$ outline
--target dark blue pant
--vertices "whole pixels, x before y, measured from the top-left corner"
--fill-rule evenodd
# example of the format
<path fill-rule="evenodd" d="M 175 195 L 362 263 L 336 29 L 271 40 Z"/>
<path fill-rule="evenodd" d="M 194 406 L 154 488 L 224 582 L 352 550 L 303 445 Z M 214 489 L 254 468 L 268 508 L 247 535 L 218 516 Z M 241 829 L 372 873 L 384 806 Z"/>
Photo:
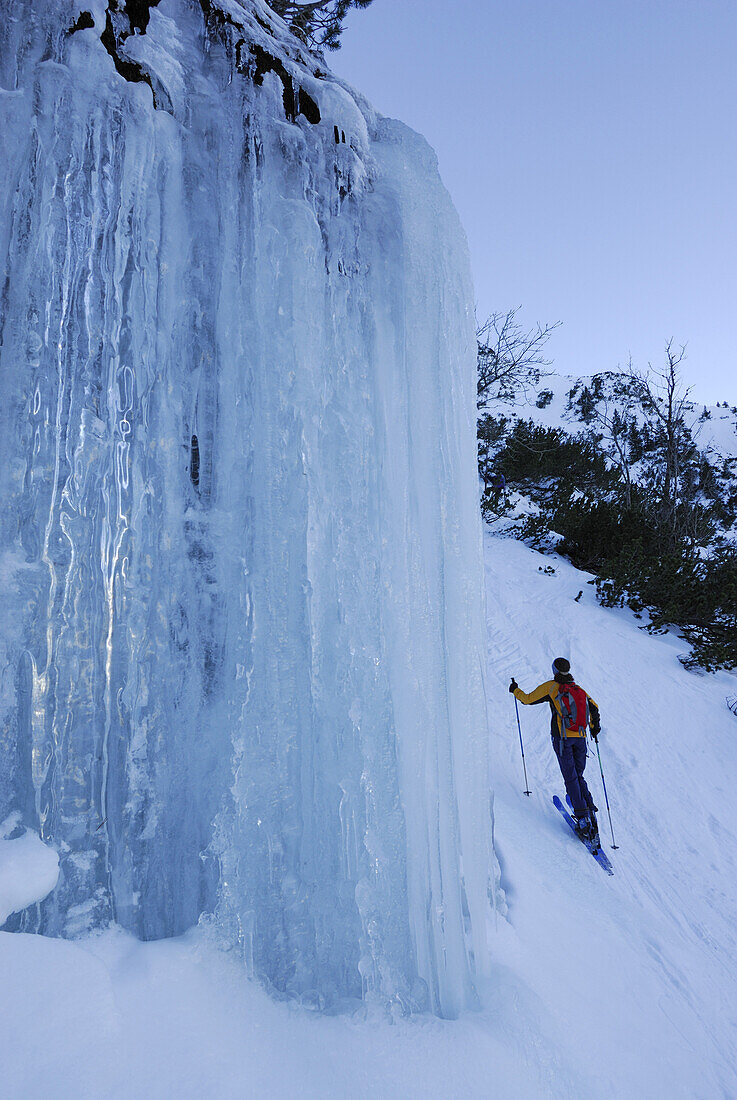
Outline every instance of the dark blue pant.
<path fill-rule="evenodd" d="M 587 754 L 586 741 L 584 737 L 563 739 L 553 735 L 552 740 L 554 750 L 556 754 L 567 792 L 572 804 L 574 813 L 578 816 L 597 809 L 583 776 Z"/>

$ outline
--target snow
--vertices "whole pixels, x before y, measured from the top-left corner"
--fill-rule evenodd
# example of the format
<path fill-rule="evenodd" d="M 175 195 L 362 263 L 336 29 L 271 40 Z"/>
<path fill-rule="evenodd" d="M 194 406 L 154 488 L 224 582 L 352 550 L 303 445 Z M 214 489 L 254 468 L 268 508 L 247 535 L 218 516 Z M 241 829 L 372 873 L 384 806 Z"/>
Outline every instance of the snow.
<path fill-rule="evenodd" d="M 685 671 L 677 660 L 678 640 L 647 635 L 628 611 L 599 607 L 585 573 L 489 530 L 485 536 L 491 748 L 494 772 L 494 828 L 504 891 L 498 912 L 489 914 L 490 974 L 479 986 L 480 1008 L 451 1022 L 422 1015 L 403 1020 L 370 1006 L 330 1017 L 275 1000 L 245 979 L 237 955 L 219 951 L 206 927 L 174 940 L 143 944 L 116 930 L 72 943 L 0 932 L 2 1052 L 9 1100 L 40 1096 L 180 1097 L 295 1096 L 528 1098 L 587 1097 L 597 1100 L 733 1097 L 737 1092 L 737 1023 L 734 966 L 737 944 L 737 811 L 732 793 L 737 779 L 737 726 L 723 699 L 736 686 L 733 675 L 699 676 Z M 604 726 L 600 744 L 618 846 L 612 852 L 596 759 L 587 767 L 615 877 L 607 877 L 570 833 L 550 800 L 563 789 L 550 744 L 548 708 L 519 707 L 532 796 L 525 799 L 514 709 L 506 688 L 511 674 L 528 690 L 549 675 L 550 658 L 569 653 L 576 675 L 600 704 Z"/>
<path fill-rule="evenodd" d="M 29 831 L 12 839 L 8 838 L 17 827 L 17 814 L 8 819 L 0 827 L 0 927 L 4 924 L 9 916 L 43 900 L 55 888 L 58 878 L 58 854 Z"/>
<path fill-rule="evenodd" d="M 544 1000 L 546 1016 L 561 1015 L 571 1026 L 570 1046 L 590 1077 L 585 1089 L 595 1096 L 729 1096 L 737 1086 L 737 1022 L 733 960 L 737 951 L 737 812 L 732 794 L 737 776 L 737 737 L 723 698 L 736 681 L 733 675 L 701 676 L 685 672 L 676 657 L 684 644 L 674 637 L 648 637 L 629 611 L 599 608 L 587 576 L 560 559 L 542 556 L 517 541 L 486 536 L 490 695 L 508 714 L 492 744 L 495 781 L 495 841 L 509 902 L 509 918 L 521 943 L 516 965 Z M 512 674 L 526 691 L 548 678 L 551 659 L 558 655 L 569 655 L 575 675 L 601 706 L 603 730 L 600 747 L 619 851 L 610 852 L 616 876 L 609 880 L 572 837 L 549 801 L 562 784 L 550 743 L 548 709 L 519 707 L 532 796 L 524 800 L 513 707 L 504 693 Z M 595 756 L 588 766 L 604 838 L 609 828 Z M 553 563 L 555 576 L 538 572 Z"/>
<path fill-rule="evenodd" d="M 425 1016 L 393 1022 L 374 1015 L 326 1017 L 277 1002 L 244 977 L 239 960 L 215 950 L 201 934 L 146 945 L 113 931 L 76 943 L 0 933 L 0 965 L 5 979 L 0 989 L 4 1100 L 27 1100 L 49 1094 L 60 1100 L 91 1098 L 212 1098 L 353 1096 L 361 1098 L 422 1095 L 421 1088 L 431 1082 L 436 1096 L 450 1096 L 458 1088 L 472 1095 L 492 1067 L 510 1081 L 515 1074 L 531 1096 L 539 1084 L 536 1072 L 519 1064 L 521 1051 L 506 1049 L 506 1026 L 485 1014 L 472 1014 L 452 1023 Z"/>

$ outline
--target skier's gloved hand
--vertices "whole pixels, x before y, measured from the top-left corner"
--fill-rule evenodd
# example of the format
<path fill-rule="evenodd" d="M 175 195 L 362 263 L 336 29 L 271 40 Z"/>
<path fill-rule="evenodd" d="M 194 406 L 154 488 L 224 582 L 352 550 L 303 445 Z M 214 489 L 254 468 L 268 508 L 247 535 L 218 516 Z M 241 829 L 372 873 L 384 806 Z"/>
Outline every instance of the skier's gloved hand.
<path fill-rule="evenodd" d="M 598 744 L 598 740 L 600 731 L 600 727 L 598 726 L 591 729 L 591 735 L 594 742 Z"/>
<path fill-rule="evenodd" d="M 511 694 L 520 687 L 519 686 L 514 678 L 512 678 L 508 689 Z"/>

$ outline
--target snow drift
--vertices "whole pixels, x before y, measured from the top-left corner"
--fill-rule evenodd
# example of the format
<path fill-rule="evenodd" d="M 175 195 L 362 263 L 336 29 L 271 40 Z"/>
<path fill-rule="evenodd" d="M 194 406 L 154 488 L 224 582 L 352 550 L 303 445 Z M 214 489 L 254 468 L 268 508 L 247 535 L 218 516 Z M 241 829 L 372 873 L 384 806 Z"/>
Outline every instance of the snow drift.
<path fill-rule="evenodd" d="M 114 922 L 146 939 L 176 935 L 206 915 L 244 952 L 251 970 L 273 987 L 319 1005 L 370 995 L 451 1015 L 473 1001 L 476 969 L 483 967 L 490 872 L 481 549 L 475 470 L 475 339 L 466 242 L 427 144 L 399 123 L 382 118 L 314 61 L 259 0 L 62 3 L 0 0 L 0 252 L 3 264 L 0 363 L 2 641 L 0 818 L 15 811 L 61 853 L 59 886 L 11 928 L 70 936 Z"/>
<path fill-rule="evenodd" d="M 10 817 L 0 825 L 0 926 L 4 923 L 10 915 L 42 900 L 54 889 L 58 879 L 58 856 L 53 850 L 45 845 L 29 831 L 17 835 L 18 814 Z"/>

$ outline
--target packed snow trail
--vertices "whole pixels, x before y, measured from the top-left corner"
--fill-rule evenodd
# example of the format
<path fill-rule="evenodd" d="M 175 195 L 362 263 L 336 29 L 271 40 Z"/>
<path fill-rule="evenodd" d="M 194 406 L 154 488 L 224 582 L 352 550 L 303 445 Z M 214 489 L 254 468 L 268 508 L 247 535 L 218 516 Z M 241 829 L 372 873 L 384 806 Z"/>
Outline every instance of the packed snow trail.
<path fill-rule="evenodd" d="M 544 557 L 515 540 L 485 535 L 493 776 L 495 780 L 495 834 L 511 927 L 493 953 L 509 965 L 510 939 L 518 946 L 511 966 L 543 1002 L 542 1021 L 565 1020 L 569 1036 L 559 1060 L 580 1077 L 572 1094 L 600 1097 L 730 1097 L 737 1094 L 737 1039 L 734 962 L 737 952 L 737 812 L 733 794 L 737 773 L 737 728 L 723 701 L 735 678 L 725 673 L 712 677 L 686 673 L 676 658 L 686 645 L 673 637 L 650 638 L 628 611 L 600 609 L 585 575 L 561 559 Z M 564 787 L 550 741 L 548 707 L 520 707 L 531 798 L 525 798 L 513 704 L 506 692 L 512 674 L 526 691 L 549 677 L 551 659 L 569 655 L 576 680 L 596 697 L 602 716 L 601 750 L 618 844 L 614 878 L 604 877 L 571 836 L 549 800 Z M 595 755 L 588 760 L 587 779 L 601 809 L 605 805 Z M 604 850 L 609 852 L 608 821 L 599 815 Z M 541 571 L 553 564 L 554 576 Z"/>

